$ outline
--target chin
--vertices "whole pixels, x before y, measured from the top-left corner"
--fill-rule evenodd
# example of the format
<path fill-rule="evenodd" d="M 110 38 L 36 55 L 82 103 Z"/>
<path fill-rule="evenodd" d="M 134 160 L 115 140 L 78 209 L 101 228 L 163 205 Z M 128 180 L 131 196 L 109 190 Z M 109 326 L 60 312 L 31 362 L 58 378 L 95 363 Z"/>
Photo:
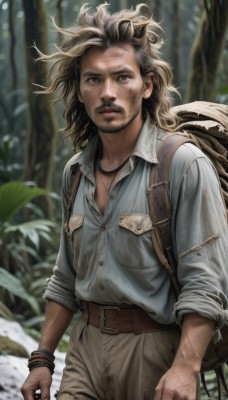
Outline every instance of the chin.
<path fill-rule="evenodd" d="M 121 123 L 123 124 L 113 125 L 114 126 L 108 125 L 104 126 L 100 125 L 97 125 L 97 128 L 100 132 L 105 133 L 119 133 L 125 129 L 129 124 L 130 123 Z"/>

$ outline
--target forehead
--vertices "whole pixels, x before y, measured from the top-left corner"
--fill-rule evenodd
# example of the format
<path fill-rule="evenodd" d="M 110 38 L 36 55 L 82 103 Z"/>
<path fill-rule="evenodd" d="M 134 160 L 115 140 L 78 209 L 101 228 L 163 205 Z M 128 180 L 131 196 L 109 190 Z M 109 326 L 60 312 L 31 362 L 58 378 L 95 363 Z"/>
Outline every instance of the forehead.
<path fill-rule="evenodd" d="M 108 69 L 115 70 L 122 69 L 123 67 L 127 67 L 133 70 L 140 70 L 136 57 L 135 51 L 133 47 L 129 44 L 121 44 L 117 45 L 114 45 L 106 49 L 102 48 L 96 47 L 91 48 L 88 52 L 81 57 L 80 64 L 80 70 L 82 74 L 88 70 L 95 70 L 100 73 L 104 72 Z"/>

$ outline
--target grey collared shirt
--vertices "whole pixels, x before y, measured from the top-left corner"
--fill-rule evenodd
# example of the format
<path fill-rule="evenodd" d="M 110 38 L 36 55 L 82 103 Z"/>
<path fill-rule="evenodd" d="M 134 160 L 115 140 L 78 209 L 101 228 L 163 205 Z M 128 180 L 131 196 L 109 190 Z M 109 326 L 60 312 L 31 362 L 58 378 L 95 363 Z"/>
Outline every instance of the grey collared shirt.
<path fill-rule="evenodd" d="M 153 124 L 147 118 L 132 155 L 120 174 L 107 201 L 105 211 L 101 214 L 95 200 L 95 187 L 94 162 L 98 138 L 94 138 L 81 153 L 74 156 L 67 164 L 64 171 L 62 195 L 63 203 L 63 225 L 64 225 L 70 173 L 70 167 L 77 162 L 82 172 L 82 177 L 70 221 L 70 233 L 69 238 L 62 229 L 59 252 L 52 276 L 49 281 L 44 297 L 54 300 L 73 310 L 77 308 L 79 300 L 87 300 L 105 304 L 131 303 L 143 308 L 158 322 L 166 324 L 172 323 L 176 319 L 181 324 L 182 316 L 188 313 L 195 312 L 216 321 L 218 328 L 222 326 L 227 319 L 227 292 L 228 260 L 227 225 L 224 206 L 220 194 L 219 180 L 213 166 L 206 156 L 192 144 L 182 145 L 176 152 L 172 162 L 169 177 L 169 187 L 172 210 L 172 233 L 175 253 L 178 261 L 178 276 L 183 288 L 178 300 L 175 299 L 167 272 L 160 263 L 153 248 L 150 231 L 152 227 L 147 201 L 147 189 L 151 165 L 157 162 L 156 151 L 163 137 Z"/>

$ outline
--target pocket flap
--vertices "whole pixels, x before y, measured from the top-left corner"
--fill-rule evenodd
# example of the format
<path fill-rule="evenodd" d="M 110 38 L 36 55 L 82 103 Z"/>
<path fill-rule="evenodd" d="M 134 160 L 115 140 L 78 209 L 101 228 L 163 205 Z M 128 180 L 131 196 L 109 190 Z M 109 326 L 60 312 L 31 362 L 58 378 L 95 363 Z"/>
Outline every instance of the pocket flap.
<path fill-rule="evenodd" d="M 79 228 L 83 225 L 84 215 L 78 215 L 72 214 L 74 215 L 71 215 L 69 222 L 69 233 L 72 234 L 74 230 L 78 229 Z"/>
<path fill-rule="evenodd" d="M 152 229 L 152 222 L 150 216 L 146 214 L 121 214 L 120 217 L 119 222 L 119 226 L 120 226 L 132 232 L 137 235 L 140 235 Z"/>

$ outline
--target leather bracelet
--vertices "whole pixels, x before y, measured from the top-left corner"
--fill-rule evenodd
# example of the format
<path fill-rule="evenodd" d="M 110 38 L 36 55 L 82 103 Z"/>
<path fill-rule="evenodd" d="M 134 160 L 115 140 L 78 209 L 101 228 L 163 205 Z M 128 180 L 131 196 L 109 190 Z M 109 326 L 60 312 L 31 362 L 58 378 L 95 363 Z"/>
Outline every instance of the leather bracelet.
<path fill-rule="evenodd" d="M 54 372 L 55 364 L 53 363 L 51 364 L 45 361 L 39 361 L 41 360 L 37 361 L 39 360 L 35 361 L 28 362 L 28 366 L 30 373 L 32 369 L 40 367 L 47 367 L 50 371 L 52 375 Z"/>
<path fill-rule="evenodd" d="M 36 360 L 40 359 L 45 360 L 51 363 L 53 362 L 53 360 L 46 356 L 41 354 L 40 355 L 39 354 L 31 356 L 29 360 L 32 361 L 32 360 Z"/>
<path fill-rule="evenodd" d="M 31 354 L 31 357 L 29 358 L 27 366 L 28 366 L 29 370 L 30 371 L 35 368 L 40 367 L 47 367 L 53 375 L 55 367 L 54 361 L 55 357 L 54 354 L 45 349 L 40 349 L 35 351 L 34 350 Z"/>
<path fill-rule="evenodd" d="M 53 361 L 55 358 L 54 354 L 45 349 L 40 349 L 33 351 L 31 354 L 31 356 L 38 355 L 44 355 L 52 359 Z"/>
<path fill-rule="evenodd" d="M 49 362 L 43 359 L 44 360 L 40 359 L 35 359 L 33 360 L 29 359 L 28 362 L 28 366 L 29 368 L 33 366 L 34 365 L 42 365 L 40 364 L 50 366 L 50 368 L 53 368 L 54 367 L 54 363 L 49 361 Z"/>

